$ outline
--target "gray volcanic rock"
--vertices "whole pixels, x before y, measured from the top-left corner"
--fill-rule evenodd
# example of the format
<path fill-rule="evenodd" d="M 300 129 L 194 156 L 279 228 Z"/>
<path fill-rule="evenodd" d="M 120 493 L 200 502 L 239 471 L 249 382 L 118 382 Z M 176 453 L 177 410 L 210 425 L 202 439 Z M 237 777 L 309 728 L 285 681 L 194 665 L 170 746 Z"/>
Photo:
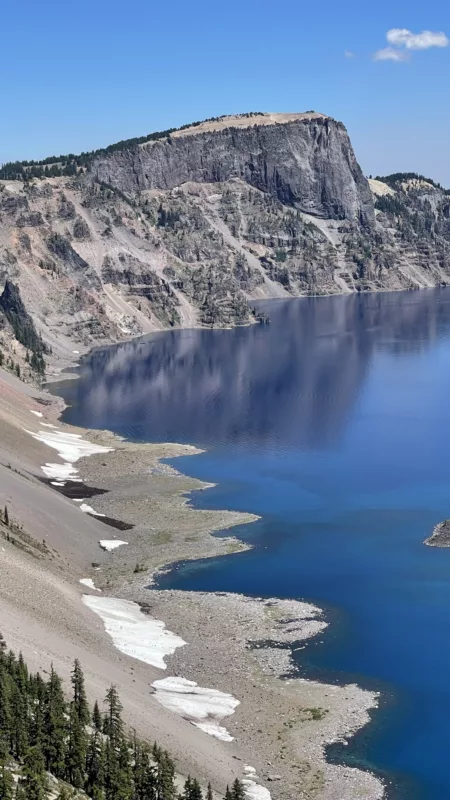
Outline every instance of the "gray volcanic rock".
<path fill-rule="evenodd" d="M 263 119 L 263 124 L 233 125 L 233 118 L 222 122 L 227 126 L 202 132 L 202 126 L 183 131 L 183 135 L 176 135 L 97 158 L 92 165 L 93 177 L 122 191 L 135 193 L 148 189 L 170 190 L 186 182 L 205 183 L 220 183 L 237 178 L 276 198 L 282 203 L 318 217 L 357 221 L 369 227 L 374 225 L 373 201 L 369 185 L 357 162 L 344 124 L 319 114 L 303 114 L 287 121 L 276 122 L 277 118 L 284 119 L 284 115 L 270 115 L 270 125 Z"/>
<path fill-rule="evenodd" d="M 431 536 L 424 541 L 424 545 L 425 544 L 429 546 L 440 547 L 450 547 L 450 520 L 447 519 L 437 524 L 434 528 Z"/>

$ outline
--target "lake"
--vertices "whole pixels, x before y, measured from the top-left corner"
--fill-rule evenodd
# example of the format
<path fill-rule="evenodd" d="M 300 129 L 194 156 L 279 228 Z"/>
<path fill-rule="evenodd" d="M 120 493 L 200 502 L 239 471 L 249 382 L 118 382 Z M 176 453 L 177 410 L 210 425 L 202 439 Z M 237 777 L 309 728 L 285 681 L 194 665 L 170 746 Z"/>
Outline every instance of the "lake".
<path fill-rule="evenodd" d="M 422 545 L 436 523 L 450 515 L 450 289 L 286 300 L 262 304 L 272 324 L 224 331 L 173 330 L 115 347 L 96 350 L 82 361 L 79 380 L 62 383 L 57 390 L 70 405 L 62 419 L 75 425 L 110 429 L 134 440 L 187 442 L 207 448 L 205 454 L 175 460 L 178 470 L 218 484 L 215 488 L 192 496 L 195 506 L 237 509 L 261 514 L 260 522 L 234 530 L 238 536 L 255 545 L 252 551 L 213 560 L 180 565 L 161 581 L 161 585 L 190 590 L 218 590 L 307 599 L 323 607 L 330 621 L 328 632 L 299 653 L 299 671 L 328 681 L 356 681 L 383 692 L 383 701 L 371 724 L 345 748 L 331 748 L 329 756 L 376 770 L 392 781 L 392 795 L 403 800 L 442 800 L 450 795 L 450 551 Z"/>

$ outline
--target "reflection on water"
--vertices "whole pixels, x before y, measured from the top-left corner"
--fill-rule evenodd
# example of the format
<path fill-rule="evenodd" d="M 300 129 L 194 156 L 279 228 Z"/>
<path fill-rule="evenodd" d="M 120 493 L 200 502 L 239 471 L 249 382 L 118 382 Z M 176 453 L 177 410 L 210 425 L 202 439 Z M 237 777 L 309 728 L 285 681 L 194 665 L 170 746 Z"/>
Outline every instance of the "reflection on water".
<path fill-rule="evenodd" d="M 253 551 L 181 568 L 163 579 L 164 584 L 183 589 L 234 591 L 257 595 L 304 598 L 333 609 L 333 623 L 321 642 L 297 653 L 302 669 L 309 668 L 322 677 L 354 678 L 372 685 L 390 686 L 390 704 L 354 743 L 345 748 L 347 758 L 407 779 L 394 797 L 404 800 L 443 800 L 450 797 L 448 757 L 450 750 L 450 551 L 424 547 L 423 541 L 437 521 L 450 515 L 450 289 L 417 292 L 280 301 L 264 304 L 272 325 L 223 331 L 173 331 L 109 349 L 99 350 L 83 360 L 80 379 L 62 384 L 61 393 L 74 406 L 65 412 L 65 420 L 89 427 L 109 428 L 134 439 L 179 441 L 208 446 L 204 455 L 177 460 L 176 467 L 218 486 L 194 496 L 193 502 L 203 506 L 246 510 L 261 515 L 261 520 L 238 533 L 257 545 Z"/>
<path fill-rule="evenodd" d="M 168 332 L 114 347 L 96 350 L 82 364 L 79 380 L 58 389 L 74 408 L 65 416 L 69 422 L 102 428 L 112 425 L 130 438 L 165 441 L 192 441 L 201 444 L 219 444 L 326 447 L 337 440 L 362 387 L 374 352 L 383 349 L 396 353 L 414 353 L 430 346 L 449 324 L 450 293 L 444 290 L 418 292 L 276 301 L 263 305 L 270 315 L 271 325 L 224 331 L 189 330 Z"/>

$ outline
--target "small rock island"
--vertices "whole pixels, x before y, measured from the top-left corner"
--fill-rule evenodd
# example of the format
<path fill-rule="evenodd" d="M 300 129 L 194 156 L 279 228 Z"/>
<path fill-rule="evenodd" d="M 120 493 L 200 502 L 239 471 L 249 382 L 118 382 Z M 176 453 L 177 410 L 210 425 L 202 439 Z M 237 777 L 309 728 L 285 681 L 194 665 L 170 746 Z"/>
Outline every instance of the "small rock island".
<path fill-rule="evenodd" d="M 424 544 L 429 546 L 440 547 L 450 547 L 450 519 L 446 519 L 435 526 L 433 530 L 432 534 L 429 538 L 425 539 Z"/>

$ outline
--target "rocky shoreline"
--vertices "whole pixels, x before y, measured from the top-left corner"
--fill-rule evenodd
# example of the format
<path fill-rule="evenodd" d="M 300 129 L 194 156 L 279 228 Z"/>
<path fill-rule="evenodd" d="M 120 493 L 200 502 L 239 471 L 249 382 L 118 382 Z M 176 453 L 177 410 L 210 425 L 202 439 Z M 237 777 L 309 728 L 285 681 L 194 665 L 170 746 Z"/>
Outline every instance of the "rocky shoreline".
<path fill-rule="evenodd" d="M 174 751 L 181 772 L 187 773 L 195 763 L 196 773 L 223 792 L 222 775 L 230 773 L 230 763 L 239 777 L 251 768 L 259 776 L 257 785 L 247 772 L 262 798 L 277 800 L 327 800 L 367 798 L 377 800 L 385 794 L 381 781 L 369 772 L 327 763 L 325 756 L 326 744 L 345 740 L 369 721 L 369 713 L 378 705 L 378 695 L 355 686 L 328 685 L 295 677 L 292 651 L 327 627 L 319 608 L 301 602 L 251 598 L 225 593 L 204 593 L 149 589 L 155 572 L 176 561 L 215 557 L 243 551 L 246 547 L 233 535 L 217 537 L 210 534 L 257 520 L 253 514 L 193 509 L 189 502 L 189 493 L 209 487 L 160 462 L 164 459 L 200 452 L 194 448 L 175 444 L 138 444 L 125 441 L 107 431 L 81 431 L 59 422 L 62 401 L 41 393 L 34 407 L 27 398 L 18 423 L 23 432 L 23 447 L 27 454 L 36 453 L 35 474 L 41 473 L 43 465 L 71 457 L 67 450 L 49 453 L 48 432 L 64 441 L 87 442 L 92 452 L 76 460 L 74 481 L 58 487 L 39 477 L 39 489 L 46 503 L 51 496 L 63 509 L 73 509 L 81 531 L 85 522 L 89 527 L 85 541 L 80 534 L 75 553 L 65 552 L 61 535 L 66 517 L 55 510 L 54 514 L 61 526 L 49 544 L 57 553 L 53 563 L 41 567 L 43 580 L 56 573 L 73 597 L 65 629 L 75 645 L 79 639 L 83 663 L 87 662 L 87 682 L 98 682 L 99 665 L 94 666 L 96 655 L 104 653 L 100 668 L 108 667 L 108 681 L 112 680 L 111 665 L 117 659 L 127 670 L 117 678 L 128 723 L 150 737 L 155 734 L 145 727 L 157 725 L 158 735 Z M 153 619 L 161 621 L 187 644 L 166 658 L 166 673 L 128 655 L 113 643 L 100 618 L 80 602 L 83 593 L 98 595 L 139 603 Z M 219 742 L 171 711 L 155 705 L 153 685 L 167 674 L 237 699 L 239 703 L 225 724 L 233 741 Z M 49 656 L 56 664 L 60 657 L 64 673 L 65 647 L 53 638 L 55 604 L 49 601 L 48 610 L 33 603 L 33 614 L 52 634 Z M 16 621 L 11 642 L 36 659 L 34 631 L 22 635 L 21 624 Z M 30 612 L 13 580 L 8 595 L 30 625 Z M 143 690 L 139 702 L 143 708 L 150 703 L 148 715 L 143 720 L 133 700 L 139 675 L 142 679 Z M 120 547 L 102 550 L 99 541 L 122 542 Z M 79 486 L 87 502 L 84 514 L 75 488 Z M 127 524 L 126 532 L 111 526 L 111 520 Z M 2 618 L 0 625 L 8 637 L 8 621 Z M 93 661 L 91 678 L 88 664 Z"/>

